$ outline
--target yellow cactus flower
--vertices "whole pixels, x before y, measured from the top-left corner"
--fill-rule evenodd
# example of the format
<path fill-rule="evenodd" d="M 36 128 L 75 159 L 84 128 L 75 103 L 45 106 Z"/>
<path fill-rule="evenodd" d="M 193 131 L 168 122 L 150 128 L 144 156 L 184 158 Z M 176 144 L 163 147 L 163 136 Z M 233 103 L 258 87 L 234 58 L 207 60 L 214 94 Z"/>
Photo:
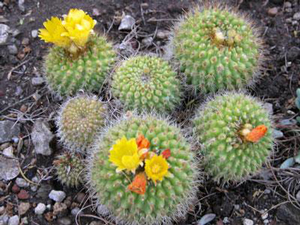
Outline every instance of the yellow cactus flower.
<path fill-rule="evenodd" d="M 53 43 L 58 46 L 66 48 L 70 46 L 71 42 L 71 40 L 67 37 L 62 36 L 62 33 L 66 32 L 66 30 L 62 24 L 62 22 L 59 18 L 55 17 L 53 17 L 49 20 L 48 20 L 45 22 L 43 24 L 46 29 L 39 29 L 39 37 L 43 40 L 48 43 L 48 42 Z"/>
<path fill-rule="evenodd" d="M 155 184 L 157 180 L 162 181 L 164 177 L 168 175 L 168 170 L 169 166 L 165 158 L 161 155 L 157 156 L 158 155 L 154 155 L 151 159 L 146 159 L 145 164 L 145 171 L 148 177 L 148 178 L 152 179 L 152 180 Z"/>
<path fill-rule="evenodd" d="M 109 160 L 112 163 L 117 166 L 117 172 L 119 172 L 125 170 L 130 171 L 134 173 L 138 166 L 142 164 L 142 161 L 139 156 L 138 151 L 138 147 L 136 141 L 136 139 L 134 138 L 127 140 L 125 136 L 121 139 L 117 140 L 116 145 L 115 143 L 110 151 Z"/>
<path fill-rule="evenodd" d="M 64 19 L 62 23 L 66 30 L 62 35 L 66 37 L 69 37 L 78 48 L 84 47 L 88 40 L 89 36 L 93 29 L 96 23 L 96 21 L 94 20 L 82 10 L 76 9 L 71 9 L 68 14 Z"/>

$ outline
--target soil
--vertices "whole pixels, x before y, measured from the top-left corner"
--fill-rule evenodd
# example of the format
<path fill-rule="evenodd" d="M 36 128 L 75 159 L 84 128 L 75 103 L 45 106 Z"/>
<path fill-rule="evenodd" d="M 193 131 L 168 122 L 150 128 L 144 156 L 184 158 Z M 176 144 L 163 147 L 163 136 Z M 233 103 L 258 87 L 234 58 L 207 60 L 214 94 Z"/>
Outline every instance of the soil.
<path fill-rule="evenodd" d="M 37 38 L 32 37 L 32 31 L 41 28 L 44 21 L 52 16 L 60 16 L 68 12 L 69 8 L 81 8 L 97 20 L 96 31 L 106 33 L 109 39 L 116 45 L 122 42 L 129 32 L 118 31 L 118 26 L 123 15 L 130 15 L 136 19 L 137 33 L 131 40 L 133 49 L 148 52 L 161 53 L 168 39 L 160 39 L 156 36 L 158 31 L 169 31 L 176 19 L 197 2 L 192 0 L 154 0 L 150 1 L 132 0 L 88 0 L 84 1 L 76 0 L 69 1 L 53 0 L 38 0 L 24 1 L 25 11 L 21 10 L 16 0 L 4 0 L 4 4 L 0 9 L 0 22 L 8 25 L 12 31 L 17 29 L 21 32 L 14 37 L 10 36 L 6 45 L 0 47 L 0 112 L 2 119 L 20 120 L 22 124 L 22 133 L 24 137 L 24 147 L 19 151 L 21 167 L 29 164 L 32 160 L 36 159 L 35 166 L 31 169 L 26 169 L 25 175 L 30 179 L 34 177 L 36 173 L 51 168 L 54 156 L 61 152 L 62 148 L 56 139 L 51 144 L 55 152 L 51 157 L 36 155 L 32 152 L 33 148 L 28 138 L 35 120 L 42 118 L 50 121 L 51 128 L 54 134 L 56 129 L 52 120 L 58 107 L 63 102 L 59 98 L 50 94 L 45 84 L 34 86 L 32 82 L 32 77 L 43 77 L 43 58 L 47 53 L 49 45 Z M 288 11 L 283 5 L 285 1 L 265 0 L 229 0 L 225 2 L 254 18 L 254 23 L 260 27 L 268 54 L 261 79 L 248 91 L 253 95 L 273 105 L 275 124 L 284 134 L 284 139 L 279 142 L 272 166 L 277 168 L 286 158 L 297 154 L 297 148 L 300 144 L 299 138 L 290 131 L 296 127 L 280 127 L 277 122 L 284 118 L 293 119 L 298 112 L 294 104 L 296 90 L 300 85 L 300 21 L 293 22 L 292 18 L 295 13 L 300 11 L 300 2 L 291 0 L 292 6 Z M 216 217 L 211 224 L 225 224 L 227 219 L 228 224 L 242 224 L 245 218 L 251 219 L 255 224 L 286 224 L 278 222 L 276 215 L 276 211 L 279 205 L 287 199 L 286 193 L 276 183 L 268 171 L 269 182 L 260 182 L 265 179 L 261 175 L 243 183 L 220 185 L 208 179 L 199 187 L 199 197 L 201 204 L 183 220 L 177 224 L 196 224 L 203 215 L 210 213 L 215 213 Z M 50 178 L 42 183 L 42 188 L 49 189 L 64 190 L 75 205 L 82 206 L 81 202 L 76 199 L 79 193 L 85 193 L 86 189 L 82 187 L 75 189 L 68 189 L 55 180 L 54 174 L 49 171 Z M 7 207 L 10 203 L 15 213 L 19 203 L 16 195 L 10 190 L 14 183 L 10 183 L 6 192 L 0 194 L 6 197 L 0 205 Z M 36 216 L 33 210 L 29 210 L 26 216 L 30 224 L 58 224 L 56 220 L 51 221 L 50 216 Z M 40 202 L 51 204 L 47 196 L 38 197 L 35 192 L 30 192 L 30 202 L 32 207 Z M 9 53 L 6 46 L 11 44 L 15 44 L 19 50 L 16 55 Z M 80 224 L 88 224 L 96 219 L 89 216 L 80 218 Z M 278 8 L 278 14 L 270 15 L 269 8 Z M 86 215 L 97 215 L 90 208 L 84 211 Z M 148 37 L 153 37 L 153 41 L 148 46 L 144 40 Z M 265 210 L 269 210 L 267 219 L 268 223 L 262 217 Z M 69 210 L 67 215 L 75 225 L 75 218 L 71 215 Z M 17 116 L 25 109 L 26 113 L 21 119 Z M 105 225 L 105 219 L 98 221 Z"/>

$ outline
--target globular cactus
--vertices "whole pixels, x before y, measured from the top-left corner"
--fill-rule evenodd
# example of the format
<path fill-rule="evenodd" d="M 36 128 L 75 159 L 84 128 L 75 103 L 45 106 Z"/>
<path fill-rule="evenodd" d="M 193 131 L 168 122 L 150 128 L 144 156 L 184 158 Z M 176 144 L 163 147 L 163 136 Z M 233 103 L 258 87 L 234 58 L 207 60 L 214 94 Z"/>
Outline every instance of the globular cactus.
<path fill-rule="evenodd" d="M 98 199 L 99 204 L 106 206 L 111 214 L 111 218 L 115 220 L 118 224 L 157 224 L 166 223 L 179 217 L 184 216 L 187 212 L 190 205 L 196 197 L 197 183 L 199 180 L 196 156 L 191 150 L 191 146 L 188 140 L 181 134 L 180 129 L 170 124 L 165 120 L 148 115 L 140 116 L 131 115 L 130 117 L 125 119 L 110 127 L 100 136 L 94 147 L 94 153 L 87 163 L 89 167 L 88 172 L 88 177 L 91 189 Z M 137 146 L 140 152 L 137 155 Z"/>
<path fill-rule="evenodd" d="M 42 24 L 46 27 L 40 30 L 39 37 L 47 43 L 53 43 L 55 46 L 51 48 L 49 53 L 46 57 L 45 64 L 46 79 L 49 85 L 50 89 L 62 96 L 67 96 L 75 94 L 78 90 L 83 89 L 87 91 L 99 91 L 103 84 L 107 74 L 108 74 L 116 57 L 116 54 L 112 48 L 112 44 L 108 43 L 105 37 L 95 34 L 93 30 L 96 23 L 93 19 L 82 10 L 76 9 L 70 9 L 69 13 L 62 20 L 57 17 L 53 17 Z"/>
<path fill-rule="evenodd" d="M 80 156 L 76 154 L 72 154 L 68 152 L 58 156 L 56 160 L 53 162 L 57 178 L 61 183 L 69 187 L 77 187 L 81 184 L 83 183 L 83 173 L 84 167 L 83 160 Z"/>
<path fill-rule="evenodd" d="M 106 114 L 106 106 L 95 97 L 82 96 L 78 96 L 68 100 L 62 105 L 58 116 L 56 122 L 58 128 L 58 132 L 57 134 L 60 139 L 66 146 L 70 150 L 84 153 L 87 148 L 91 145 L 94 140 L 97 133 L 105 124 Z"/>
<path fill-rule="evenodd" d="M 263 58 L 263 49 L 262 42 L 255 28 L 250 20 L 225 7 L 213 5 L 195 9 L 194 12 L 189 13 L 175 26 L 172 39 L 169 46 L 169 51 L 172 52 L 174 58 L 179 62 L 181 70 L 187 77 L 187 83 L 191 85 L 195 90 L 203 93 L 214 92 L 225 89 L 230 90 L 243 88 L 244 86 L 252 84 L 261 66 Z"/>
<path fill-rule="evenodd" d="M 260 102 L 253 98 L 242 93 L 233 93 L 229 92 L 218 96 L 204 104 L 200 109 L 193 121 L 195 134 L 199 142 L 203 144 L 203 152 L 205 159 L 205 170 L 217 180 L 221 178 L 225 181 L 231 180 L 236 181 L 258 172 L 262 165 L 267 159 L 272 149 L 273 144 L 272 129 L 272 122 L 267 111 Z"/>
<path fill-rule="evenodd" d="M 104 36 L 96 35 L 92 35 L 87 45 L 86 49 L 75 58 L 72 58 L 64 48 L 57 46 L 52 47 L 49 53 L 46 57 L 45 64 L 45 73 L 47 82 L 51 90 L 63 96 L 69 96 L 74 94 L 81 89 L 88 91 L 99 91 L 103 85 L 107 75 L 110 71 L 116 58 L 116 54 L 112 48 L 112 45 L 108 42 Z"/>
<path fill-rule="evenodd" d="M 168 64 L 166 61 L 157 57 L 145 56 L 136 56 L 124 61 L 116 70 L 115 74 L 113 75 L 112 90 L 113 95 L 123 103 L 126 109 L 131 110 L 135 109 L 140 112 L 145 111 L 154 111 L 162 113 L 169 112 L 173 110 L 180 104 L 181 86 L 179 79 L 176 78 L 176 74 Z"/>

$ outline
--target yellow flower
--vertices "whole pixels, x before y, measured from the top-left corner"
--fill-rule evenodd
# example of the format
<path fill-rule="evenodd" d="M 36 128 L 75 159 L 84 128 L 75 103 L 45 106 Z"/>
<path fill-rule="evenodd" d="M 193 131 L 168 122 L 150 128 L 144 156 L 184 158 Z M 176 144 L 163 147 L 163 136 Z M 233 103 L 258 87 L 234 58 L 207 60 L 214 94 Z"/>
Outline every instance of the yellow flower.
<path fill-rule="evenodd" d="M 66 32 L 66 30 L 62 24 L 62 22 L 59 18 L 55 17 L 53 17 L 49 20 L 48 20 L 45 22 L 43 24 L 46 29 L 39 29 L 39 37 L 46 42 L 50 42 L 53 43 L 58 46 L 63 47 L 69 47 L 71 43 L 71 40 L 67 37 L 62 36 L 62 33 Z"/>
<path fill-rule="evenodd" d="M 142 162 L 142 161 L 139 156 L 138 151 L 138 147 L 136 143 L 136 139 L 134 138 L 127 140 L 125 136 L 121 139 L 117 140 L 116 144 L 114 144 L 110 152 L 109 159 L 110 162 L 117 166 L 117 171 L 127 170 L 132 172 L 135 173 L 135 171 Z"/>
<path fill-rule="evenodd" d="M 169 166 L 165 158 L 161 155 L 157 156 L 158 155 L 154 155 L 151 159 L 146 159 L 145 164 L 145 171 L 148 177 L 148 178 L 152 179 L 152 180 L 155 184 L 157 180 L 162 181 L 163 177 L 168 175 L 168 170 Z"/>
<path fill-rule="evenodd" d="M 84 47 L 88 40 L 90 34 L 96 23 L 96 21 L 94 20 L 82 10 L 76 9 L 71 9 L 66 17 L 62 23 L 66 30 L 62 35 L 66 37 L 69 37 L 78 48 L 83 47 Z"/>

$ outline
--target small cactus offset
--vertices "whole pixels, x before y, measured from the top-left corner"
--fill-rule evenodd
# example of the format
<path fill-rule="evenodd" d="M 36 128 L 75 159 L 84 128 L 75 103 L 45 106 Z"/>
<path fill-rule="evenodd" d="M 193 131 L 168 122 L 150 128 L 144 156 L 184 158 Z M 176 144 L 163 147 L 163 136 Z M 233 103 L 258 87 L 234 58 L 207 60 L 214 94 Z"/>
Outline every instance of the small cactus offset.
<path fill-rule="evenodd" d="M 179 62 L 182 72 L 187 76 L 187 83 L 191 85 L 197 91 L 204 93 L 213 93 L 219 90 L 232 90 L 241 88 L 252 83 L 261 65 L 263 57 L 262 50 L 262 43 L 255 29 L 249 20 L 225 7 L 212 6 L 205 6 L 187 14 L 185 18 L 175 26 L 173 37 L 170 43 L 170 51 L 173 52 L 173 57 Z"/>
<path fill-rule="evenodd" d="M 126 109 L 131 110 L 135 109 L 140 112 L 143 111 L 154 111 L 162 113 L 173 111 L 180 103 L 181 98 L 181 85 L 179 79 L 176 78 L 176 74 L 168 64 L 166 61 L 157 57 L 145 56 L 136 56 L 138 57 L 133 57 L 123 62 L 121 66 L 117 68 L 116 72 L 113 77 L 112 90 L 113 95 L 123 103 Z"/>
<path fill-rule="evenodd" d="M 111 213 L 111 218 L 115 220 L 118 224 L 157 224 L 166 223 L 177 218 L 185 215 L 196 196 L 198 177 L 197 163 L 195 154 L 191 151 L 191 147 L 188 141 L 183 137 L 178 128 L 170 124 L 166 121 L 149 115 L 139 116 L 130 115 L 130 117 L 109 128 L 99 139 L 94 146 L 95 150 L 92 157 L 88 161 L 89 168 L 88 177 L 91 188 L 96 195 L 100 204 L 106 206 Z"/>
<path fill-rule="evenodd" d="M 223 179 L 225 181 L 237 181 L 255 173 L 259 170 L 267 159 L 271 151 L 273 146 L 272 127 L 268 112 L 265 110 L 260 102 L 251 97 L 241 93 L 232 93 L 230 92 L 223 95 L 219 95 L 205 104 L 196 115 L 194 122 L 193 120 L 195 135 L 203 146 L 203 152 L 205 159 L 205 170 L 217 180 Z"/>
<path fill-rule="evenodd" d="M 52 17 L 51 19 L 44 23 L 45 29 L 40 29 L 40 38 L 46 42 L 50 42 L 56 44 L 51 49 L 45 60 L 45 67 L 46 79 L 50 89 L 62 96 L 69 96 L 74 94 L 81 89 L 88 91 L 99 91 L 103 84 L 107 74 L 109 73 L 116 58 L 116 54 L 104 36 L 98 35 L 93 32 L 93 28 L 97 21 L 94 20 L 81 10 L 71 9 L 69 13 L 62 22 L 58 17 Z"/>
<path fill-rule="evenodd" d="M 93 142 L 97 133 L 105 124 L 106 112 L 106 106 L 95 97 L 81 96 L 77 96 L 67 101 L 62 105 L 56 122 L 58 129 L 58 136 L 70 151 L 84 152 Z"/>
<path fill-rule="evenodd" d="M 53 162 L 57 177 L 58 180 L 63 184 L 69 187 L 77 187 L 81 184 L 83 183 L 83 174 L 84 166 L 82 158 L 79 155 L 70 153 L 67 152 L 57 157 L 57 159 Z"/>

